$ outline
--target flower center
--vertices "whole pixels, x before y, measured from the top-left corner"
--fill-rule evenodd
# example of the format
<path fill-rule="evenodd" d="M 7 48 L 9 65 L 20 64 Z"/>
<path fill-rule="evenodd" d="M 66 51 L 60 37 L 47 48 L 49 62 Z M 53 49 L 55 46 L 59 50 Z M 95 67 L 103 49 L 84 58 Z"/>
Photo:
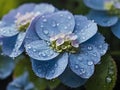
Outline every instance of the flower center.
<path fill-rule="evenodd" d="M 77 40 L 78 37 L 76 37 L 78 36 L 73 33 L 71 33 L 65 34 L 61 33 L 57 35 L 50 38 L 50 43 L 51 41 L 50 46 L 51 48 L 60 53 L 61 52 L 77 53 L 79 50 L 79 44 Z"/>
<path fill-rule="evenodd" d="M 120 17 L 120 0 L 106 0 L 105 4 L 104 5 L 106 10 L 107 8 L 107 10 L 110 15 L 114 15 Z"/>
<path fill-rule="evenodd" d="M 26 30 L 30 24 L 33 19 L 41 13 L 37 12 L 37 13 L 32 12 L 28 12 L 24 14 L 18 13 L 17 14 L 15 17 L 16 18 L 15 23 L 19 31 L 26 31 Z"/>

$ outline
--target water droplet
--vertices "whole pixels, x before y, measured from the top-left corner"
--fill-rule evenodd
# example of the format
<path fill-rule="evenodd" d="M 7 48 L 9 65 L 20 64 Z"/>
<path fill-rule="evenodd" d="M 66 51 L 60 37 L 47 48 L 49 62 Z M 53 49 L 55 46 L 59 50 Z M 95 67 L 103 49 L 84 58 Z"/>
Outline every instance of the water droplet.
<path fill-rule="evenodd" d="M 82 67 L 82 69 L 80 69 L 80 73 L 82 74 L 86 72 L 85 71 Z"/>
<path fill-rule="evenodd" d="M 82 57 L 78 57 L 78 60 L 81 61 L 82 61 Z"/>
<path fill-rule="evenodd" d="M 38 73 L 41 73 L 41 69 L 38 69 Z"/>
<path fill-rule="evenodd" d="M 52 72 L 53 75 L 55 72 L 55 70 L 50 71 Z"/>
<path fill-rule="evenodd" d="M 45 26 L 41 25 L 40 27 L 43 28 Z"/>
<path fill-rule="evenodd" d="M 102 45 L 97 46 L 101 49 L 102 47 Z"/>
<path fill-rule="evenodd" d="M 97 55 L 95 52 L 91 54 L 94 56 L 95 58 Z"/>
<path fill-rule="evenodd" d="M 93 61 L 88 61 L 88 65 L 93 65 Z"/>
<path fill-rule="evenodd" d="M 33 52 L 36 52 L 36 49 L 33 49 Z"/>
<path fill-rule="evenodd" d="M 4 53 L 1 53 L 1 55 L 4 55 Z"/>
<path fill-rule="evenodd" d="M 47 35 L 49 33 L 48 30 L 43 30 L 43 33 Z"/>
<path fill-rule="evenodd" d="M 111 77 L 109 76 L 106 77 L 106 82 L 109 83 L 112 81 Z"/>
<path fill-rule="evenodd" d="M 63 15 L 64 14 L 59 15 L 62 17 Z"/>
<path fill-rule="evenodd" d="M 69 27 L 65 26 L 64 29 L 67 29 Z"/>
<path fill-rule="evenodd" d="M 49 52 L 50 55 L 53 55 L 53 51 L 51 49 Z"/>
<path fill-rule="evenodd" d="M 71 19 L 71 16 L 68 16 L 68 19 Z"/>
<path fill-rule="evenodd" d="M 83 40 L 85 40 L 85 37 L 82 37 Z"/>
<path fill-rule="evenodd" d="M 59 26 L 61 24 L 57 23 L 56 25 Z"/>
<path fill-rule="evenodd" d="M 44 58 L 46 56 L 45 52 L 42 52 L 41 54 Z"/>
<path fill-rule="evenodd" d="M 114 71 L 110 69 L 108 72 L 108 74 L 113 75 L 114 73 Z"/>
<path fill-rule="evenodd" d="M 42 17 L 43 18 L 45 18 L 44 14 Z"/>
<path fill-rule="evenodd" d="M 39 52 L 38 55 L 41 56 L 41 52 Z"/>
<path fill-rule="evenodd" d="M 47 19 L 43 19 L 43 22 L 47 22 Z"/>
<path fill-rule="evenodd" d="M 92 46 L 88 46 L 87 48 L 88 50 L 92 50 Z"/>
<path fill-rule="evenodd" d="M 76 63 L 75 68 L 76 69 L 80 68 L 79 67 Z"/>
<path fill-rule="evenodd" d="M 28 49 L 31 49 L 31 46 L 28 46 Z"/>

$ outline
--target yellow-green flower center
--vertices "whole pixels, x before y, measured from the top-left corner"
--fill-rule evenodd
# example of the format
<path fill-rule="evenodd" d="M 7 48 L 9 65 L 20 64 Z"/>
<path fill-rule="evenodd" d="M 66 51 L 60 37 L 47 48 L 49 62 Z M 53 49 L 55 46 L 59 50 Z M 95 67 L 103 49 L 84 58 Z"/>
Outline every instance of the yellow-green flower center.
<path fill-rule="evenodd" d="M 39 12 L 36 13 L 32 12 L 28 12 L 24 14 L 18 13 L 17 14 L 15 17 L 16 18 L 15 22 L 16 26 L 17 27 L 19 31 L 26 31 L 26 30 L 30 24 L 33 19 L 38 15 L 39 15 Z"/>
<path fill-rule="evenodd" d="M 50 43 L 51 41 L 50 46 L 50 47 L 55 50 L 55 51 L 60 53 L 63 52 L 76 53 L 79 51 L 79 44 L 77 40 L 77 35 L 73 34 L 74 33 L 71 33 L 67 34 L 59 34 L 50 38 Z"/>
<path fill-rule="evenodd" d="M 108 12 L 110 15 L 116 16 L 120 17 L 120 0 L 106 0 L 105 5 L 104 3 L 105 8 Z"/>

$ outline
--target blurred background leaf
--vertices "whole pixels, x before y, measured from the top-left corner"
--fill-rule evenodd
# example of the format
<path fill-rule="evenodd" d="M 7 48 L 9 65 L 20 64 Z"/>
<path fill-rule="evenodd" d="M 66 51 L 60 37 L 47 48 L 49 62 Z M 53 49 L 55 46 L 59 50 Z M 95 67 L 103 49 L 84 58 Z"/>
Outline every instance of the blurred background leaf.
<path fill-rule="evenodd" d="M 89 79 L 86 85 L 86 89 L 89 90 L 113 90 L 114 87 L 116 82 L 117 72 L 116 64 L 115 63 L 111 56 L 107 55 L 103 57 L 101 63 L 98 65 L 96 65 L 95 72 L 93 76 Z"/>

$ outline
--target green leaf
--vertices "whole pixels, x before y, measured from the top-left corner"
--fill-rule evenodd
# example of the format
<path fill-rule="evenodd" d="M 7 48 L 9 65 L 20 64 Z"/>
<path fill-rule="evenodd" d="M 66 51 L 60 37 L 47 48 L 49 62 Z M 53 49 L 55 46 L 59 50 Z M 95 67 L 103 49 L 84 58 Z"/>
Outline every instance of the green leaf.
<path fill-rule="evenodd" d="M 17 65 L 16 63 L 16 67 L 14 71 L 14 77 L 17 77 L 21 75 L 26 71 L 30 72 L 29 73 L 29 77 L 31 82 L 33 82 L 36 88 L 34 89 L 37 90 L 47 90 L 45 89 L 49 87 L 51 89 L 56 88 L 59 84 L 60 83 L 59 80 L 55 79 L 55 80 L 50 81 L 37 77 L 32 70 L 31 64 L 29 59 L 25 57 L 22 56 L 22 57 L 17 58 L 16 61 Z"/>
<path fill-rule="evenodd" d="M 86 90 L 113 90 L 113 88 L 114 88 L 117 76 L 117 72 L 116 65 L 114 61 L 111 56 L 107 55 L 103 57 L 101 63 L 102 64 L 96 65 L 96 66 L 94 75 L 90 78 L 85 86 L 86 88 Z"/>
<path fill-rule="evenodd" d="M 0 0 L 0 18 L 5 14 L 7 13 L 12 9 L 17 7 L 18 5 L 18 4 L 17 0 L 6 0 L 8 1 L 4 0 Z"/>

